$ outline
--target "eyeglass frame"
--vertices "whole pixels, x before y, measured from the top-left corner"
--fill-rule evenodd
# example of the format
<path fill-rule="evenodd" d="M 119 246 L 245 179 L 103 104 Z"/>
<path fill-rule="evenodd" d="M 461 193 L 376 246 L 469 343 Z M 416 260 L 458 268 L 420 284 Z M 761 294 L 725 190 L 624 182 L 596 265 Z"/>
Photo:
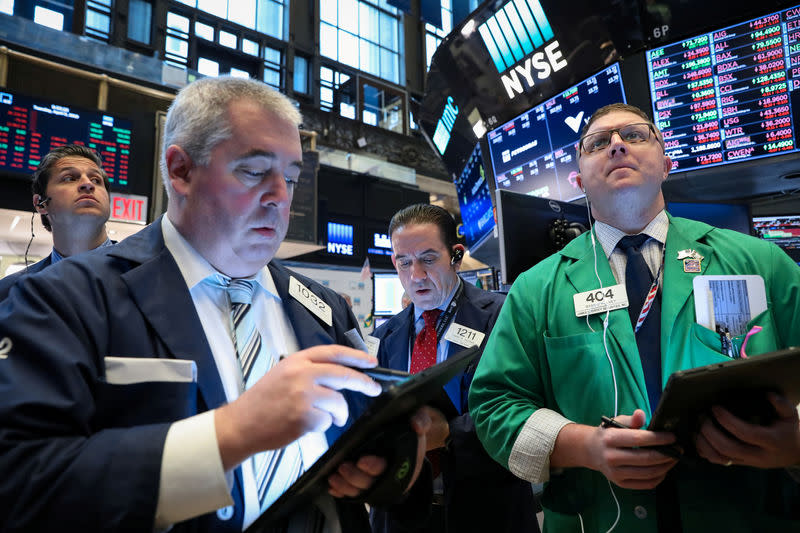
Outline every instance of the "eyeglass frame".
<path fill-rule="evenodd" d="M 655 126 L 650 122 L 636 122 L 634 123 L 627 124 L 619 128 L 612 128 L 605 130 L 601 130 L 588 133 L 580 138 L 578 142 L 578 150 L 579 158 L 581 153 L 592 154 L 600 151 L 608 147 L 608 144 L 607 146 L 591 152 L 584 149 L 583 143 L 585 139 L 591 135 L 593 135 L 606 132 L 610 134 L 609 139 L 609 144 L 611 144 L 611 137 L 612 139 L 615 132 L 625 144 L 642 144 L 640 143 L 632 143 L 624 139 L 619 131 L 630 126 L 646 125 L 650 133 L 656 140 L 659 145 L 665 150 L 665 146 L 655 130 Z M 650 140 L 650 134 L 647 139 L 641 142 L 643 143 Z"/>

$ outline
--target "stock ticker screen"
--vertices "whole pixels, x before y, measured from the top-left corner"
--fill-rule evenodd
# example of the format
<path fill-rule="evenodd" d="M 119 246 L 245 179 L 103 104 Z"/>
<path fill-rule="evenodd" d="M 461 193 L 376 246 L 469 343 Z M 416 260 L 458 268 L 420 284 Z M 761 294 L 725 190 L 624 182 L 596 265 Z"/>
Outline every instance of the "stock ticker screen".
<path fill-rule="evenodd" d="M 800 103 L 797 90 L 800 86 L 800 5 L 792 8 L 711 32 L 646 52 L 654 118 L 664 135 L 666 153 L 673 161 L 673 171 L 682 171 L 797 151 L 796 125 L 800 116 Z"/>
<path fill-rule="evenodd" d="M 86 145 L 101 154 L 111 186 L 128 187 L 131 138 L 131 122 L 97 111 L 90 111 L 59 105 L 7 91 L 0 91 L 0 171 L 16 174 L 31 174 L 38 166 L 40 161 L 51 149 L 70 143 Z"/>
<path fill-rule="evenodd" d="M 564 201 L 573 200 L 584 196 L 576 182 L 578 167 L 575 148 L 582 128 L 594 111 L 608 104 L 626 101 L 621 81 L 619 65 L 614 64 L 486 134 L 497 188 L 530 195 Z"/>
<path fill-rule="evenodd" d="M 492 233 L 495 225 L 491 195 L 492 189 L 487 182 L 479 143 L 475 148 L 463 170 L 454 183 L 456 188 L 463 225 L 463 232 L 467 248 L 471 250 Z"/>

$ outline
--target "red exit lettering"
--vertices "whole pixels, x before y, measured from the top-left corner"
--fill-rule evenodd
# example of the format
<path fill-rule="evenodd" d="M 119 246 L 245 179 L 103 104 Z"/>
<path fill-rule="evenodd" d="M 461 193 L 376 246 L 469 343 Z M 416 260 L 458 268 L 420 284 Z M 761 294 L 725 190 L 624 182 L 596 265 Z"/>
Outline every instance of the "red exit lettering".
<path fill-rule="evenodd" d="M 146 221 L 144 212 L 145 200 L 119 197 L 112 197 L 112 218 L 119 220 L 124 220 L 143 223 Z"/>

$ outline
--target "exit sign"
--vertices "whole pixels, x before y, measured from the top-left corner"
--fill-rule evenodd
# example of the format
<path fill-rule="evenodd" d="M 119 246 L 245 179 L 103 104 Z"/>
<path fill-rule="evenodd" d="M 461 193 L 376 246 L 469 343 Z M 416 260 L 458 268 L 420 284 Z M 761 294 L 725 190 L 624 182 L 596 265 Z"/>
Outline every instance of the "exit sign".
<path fill-rule="evenodd" d="M 110 205 L 111 213 L 110 220 L 115 221 L 127 222 L 145 225 L 147 221 L 148 198 L 144 196 L 114 193 L 110 193 Z"/>

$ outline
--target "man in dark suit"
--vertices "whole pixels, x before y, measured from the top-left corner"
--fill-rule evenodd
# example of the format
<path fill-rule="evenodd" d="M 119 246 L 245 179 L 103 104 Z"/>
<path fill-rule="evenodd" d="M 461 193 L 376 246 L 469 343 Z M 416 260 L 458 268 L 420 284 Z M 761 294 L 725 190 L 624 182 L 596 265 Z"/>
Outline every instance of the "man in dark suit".
<path fill-rule="evenodd" d="M 60 263 L 36 275 L 26 276 L 0 307 L 0 530 L 41 531 L 55 528 L 79 531 L 242 531 L 327 449 L 329 440 L 350 415 L 346 396 L 351 392 L 377 395 L 381 387 L 357 369 L 376 365 L 374 357 L 343 345 L 346 333 L 358 324 L 340 296 L 272 261 L 287 231 L 292 193 L 303 162 L 298 127 L 301 118 L 289 100 L 260 82 L 231 78 L 206 78 L 188 85 L 177 96 L 168 113 L 160 164 L 169 199 L 167 215 L 119 244 Z M 351 532 L 368 529 L 364 505 L 344 504 L 338 497 L 361 495 L 387 467 L 383 458 L 367 455 L 354 463 L 343 463 L 329 479 L 329 492 L 310 510 L 291 517 L 289 526 L 318 531 L 308 520 Z M 423 451 L 430 421 L 423 412 L 412 420 Z"/>
<path fill-rule="evenodd" d="M 108 179 L 99 155 L 89 148 L 79 145 L 64 145 L 50 151 L 41 161 L 32 177 L 33 207 L 40 215 L 44 228 L 52 233 L 54 247 L 50 255 L 20 271 L 0 279 L 0 300 L 6 297 L 12 285 L 23 275 L 38 272 L 66 257 L 111 244 L 106 232 L 105 226 L 110 214 L 109 186 Z"/>
<path fill-rule="evenodd" d="M 504 300 L 504 295 L 484 291 L 463 282 L 457 274 L 464 252 L 464 246 L 457 243 L 456 224 L 448 211 L 434 205 L 418 204 L 406 208 L 395 214 L 390 223 L 389 230 L 393 251 L 392 260 L 404 288 L 413 303 L 378 329 L 374 335 L 381 340 L 377 357 L 382 366 L 414 373 L 432 364 L 440 363 L 464 348 L 477 344 L 481 346 L 493 327 Z M 472 421 L 467 411 L 467 398 L 473 367 L 447 384 L 445 389 L 454 409 L 448 415 L 428 407 L 433 424 L 428 437 L 429 458 L 442 472 L 436 484 L 439 494 L 426 525 L 415 531 L 448 532 L 492 531 L 496 533 L 503 532 L 538 531 L 537 507 L 529 484 L 515 477 L 488 456 L 477 439 Z M 393 514 L 377 510 L 372 513 L 373 531 L 392 532 L 406 531 Z"/>

